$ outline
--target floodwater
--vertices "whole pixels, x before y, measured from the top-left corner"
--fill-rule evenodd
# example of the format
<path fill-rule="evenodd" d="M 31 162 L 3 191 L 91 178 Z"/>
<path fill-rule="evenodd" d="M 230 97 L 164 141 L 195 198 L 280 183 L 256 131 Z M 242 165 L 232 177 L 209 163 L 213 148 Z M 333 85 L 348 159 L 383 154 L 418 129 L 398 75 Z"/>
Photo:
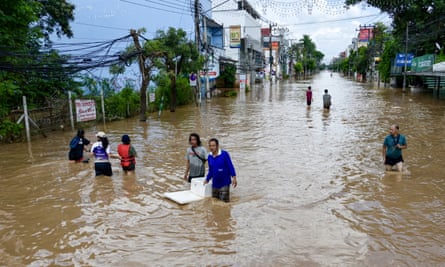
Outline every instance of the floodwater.
<path fill-rule="evenodd" d="M 116 159 L 112 161 L 114 177 L 94 177 L 93 164 L 72 164 L 67 161 L 68 144 L 74 132 L 53 132 L 46 138 L 35 137 L 31 146 L 24 144 L 2 145 L 0 154 L 0 266 L 445 266 L 445 175 L 442 163 L 445 156 L 445 101 L 434 99 L 429 93 L 372 88 L 323 72 L 309 81 L 299 83 L 283 82 L 259 85 L 250 92 L 240 94 L 234 98 L 214 98 L 200 106 L 179 107 L 176 113 L 164 112 L 159 120 L 156 113 L 146 122 L 139 122 L 136 118 L 87 129 L 87 136 L 94 141 L 94 131 L 106 130 L 115 150 L 122 134 L 129 134 L 139 154 L 136 173 L 132 175 L 123 174 Z M 237 170 L 239 186 L 231 191 L 231 203 L 224 203 L 210 198 L 181 206 L 164 198 L 162 193 L 188 189 L 188 184 L 183 181 L 188 133 L 198 132 L 206 143 L 212 137 L 219 138 L 222 148 L 229 151 Z M 408 142 L 408 149 L 404 151 L 407 169 L 403 175 L 384 172 L 381 151 L 382 142 L 392 123 L 398 123 Z M 322 110 L 322 92 L 326 87 L 331 92 L 333 105 L 329 112 Z M 314 92 L 314 101 L 310 109 L 305 106 L 305 89 L 310 83 Z"/>

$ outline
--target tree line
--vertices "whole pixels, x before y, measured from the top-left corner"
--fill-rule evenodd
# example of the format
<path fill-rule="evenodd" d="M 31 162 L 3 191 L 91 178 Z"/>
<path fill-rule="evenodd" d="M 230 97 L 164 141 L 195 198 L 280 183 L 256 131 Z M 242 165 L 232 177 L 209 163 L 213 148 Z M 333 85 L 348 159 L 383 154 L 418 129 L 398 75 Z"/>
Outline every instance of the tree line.
<path fill-rule="evenodd" d="M 295 75 L 294 75 L 296 79 L 305 79 L 318 69 L 323 68 L 322 61 L 324 57 L 324 54 L 316 49 L 316 44 L 312 40 L 309 35 L 305 35 L 296 43 L 294 43 L 290 46 L 288 55 L 289 55 L 291 65 L 293 68 Z"/>
<path fill-rule="evenodd" d="M 445 25 L 442 23 L 445 18 L 445 2 L 441 0 L 395 0 L 391 1 L 387 0 L 368 0 L 366 4 L 378 8 L 383 12 L 387 12 L 393 20 L 391 26 L 388 27 L 381 23 L 375 23 L 373 31 L 373 37 L 369 42 L 367 47 L 363 46 L 354 51 L 349 51 L 349 56 L 339 61 L 334 62 L 332 68 L 340 70 L 345 74 L 353 72 L 360 73 L 366 80 L 366 74 L 374 65 L 380 74 L 380 79 L 384 82 L 388 82 L 390 77 L 392 66 L 397 53 L 404 53 L 405 49 L 416 56 L 420 56 L 426 54 L 436 54 L 436 62 L 440 62 L 445 59 L 443 48 L 445 44 Z M 346 0 L 345 5 L 354 5 L 361 1 L 355 0 Z"/>
<path fill-rule="evenodd" d="M 61 54 L 53 45 L 50 37 L 55 35 L 72 38 L 73 34 L 70 24 L 74 18 L 75 6 L 66 0 L 16 0 L 16 1 L 0 1 L 0 142 L 9 142 L 21 137 L 23 126 L 14 122 L 9 112 L 22 108 L 22 96 L 26 96 L 29 109 L 40 108 L 55 98 L 67 98 L 68 91 L 72 91 L 75 98 L 90 98 L 99 101 L 102 92 L 104 96 L 105 115 L 110 119 L 133 116 L 139 113 L 141 121 L 146 119 L 147 103 L 147 91 L 151 80 L 158 86 L 156 102 L 149 105 L 148 109 L 160 104 L 161 99 L 170 106 L 170 111 L 175 111 L 177 105 L 190 103 L 194 98 L 189 82 L 188 74 L 202 69 L 204 60 L 194 43 L 188 40 L 186 32 L 181 29 L 170 28 L 165 31 L 158 31 L 153 39 L 143 37 L 144 29 L 132 31 L 124 38 L 133 39 L 134 43 L 116 56 L 110 55 L 106 62 L 92 63 L 93 59 L 70 53 Z M 138 64 L 142 81 L 140 88 L 135 89 L 135 83 L 127 82 L 118 89 L 115 82 L 133 62 Z M 92 72 L 81 72 L 92 68 L 109 66 L 109 78 L 96 77 Z M 96 50 L 106 50 L 98 44 Z M 98 108 L 99 116 L 104 116 Z"/>

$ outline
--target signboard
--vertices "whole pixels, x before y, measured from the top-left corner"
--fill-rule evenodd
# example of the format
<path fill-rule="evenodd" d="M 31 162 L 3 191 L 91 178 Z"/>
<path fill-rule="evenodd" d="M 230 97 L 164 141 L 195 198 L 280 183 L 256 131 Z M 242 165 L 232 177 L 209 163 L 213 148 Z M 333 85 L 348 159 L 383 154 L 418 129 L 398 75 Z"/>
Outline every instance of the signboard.
<path fill-rule="evenodd" d="M 209 69 L 208 68 L 207 74 L 210 80 L 211 79 L 215 79 L 219 77 L 220 73 L 219 67 L 219 63 L 217 62 L 213 63 L 209 63 L 208 65 Z M 206 73 L 205 71 L 200 71 L 201 79 L 205 79 Z"/>
<path fill-rule="evenodd" d="M 411 66 L 412 65 L 412 61 L 414 57 L 415 56 L 411 53 L 408 53 L 406 57 L 404 53 L 398 53 L 396 56 L 395 65 L 398 67 L 404 67 L 405 65 L 405 60 L 407 60 L 406 64 L 407 66 Z"/>
<path fill-rule="evenodd" d="M 441 63 L 437 63 L 433 65 L 433 71 L 436 72 L 445 72 L 445 62 L 439 62 Z"/>
<path fill-rule="evenodd" d="M 77 99 L 75 100 L 76 112 L 76 116 L 77 122 L 82 122 L 86 121 L 95 120 L 96 118 L 96 112 L 95 101 L 93 100 L 85 100 Z"/>
<path fill-rule="evenodd" d="M 278 42 L 272 42 L 272 49 L 274 50 L 278 50 L 280 45 L 280 43 Z"/>
<path fill-rule="evenodd" d="M 240 89 L 245 89 L 246 83 L 246 74 L 240 74 L 240 84 L 239 82 L 240 86 Z"/>
<path fill-rule="evenodd" d="M 237 26 L 230 26 L 230 48 L 240 48 L 241 46 L 241 26 L 239 25 L 235 25 Z"/>
<path fill-rule="evenodd" d="M 155 94 L 154 92 L 150 92 L 149 95 L 149 102 L 151 103 L 155 102 L 155 97 L 156 99 Z"/>
<path fill-rule="evenodd" d="M 423 72 L 432 71 L 434 62 L 434 55 L 432 54 L 429 54 L 414 58 L 413 57 L 411 69 L 414 72 Z"/>
<path fill-rule="evenodd" d="M 268 28 L 261 28 L 261 35 L 264 36 L 269 36 L 270 34 L 270 29 Z"/>
<path fill-rule="evenodd" d="M 359 42 L 369 42 L 370 38 L 371 40 L 373 36 L 373 28 L 361 28 L 359 32 Z"/>
<path fill-rule="evenodd" d="M 195 73 L 191 73 L 189 77 L 190 86 L 197 86 L 197 75 Z"/>

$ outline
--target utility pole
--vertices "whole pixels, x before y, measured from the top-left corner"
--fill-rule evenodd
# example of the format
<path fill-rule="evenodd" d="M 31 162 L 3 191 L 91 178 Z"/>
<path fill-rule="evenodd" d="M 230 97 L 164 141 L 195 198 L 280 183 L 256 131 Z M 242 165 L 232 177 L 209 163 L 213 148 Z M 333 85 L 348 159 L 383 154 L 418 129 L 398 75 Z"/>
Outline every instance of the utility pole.
<path fill-rule="evenodd" d="M 408 41 L 408 21 L 406 24 L 406 32 L 405 49 L 405 54 L 404 56 L 405 60 L 404 65 L 403 80 L 403 84 L 402 91 L 405 92 L 406 88 L 406 79 L 407 63 L 407 59 Z"/>
<path fill-rule="evenodd" d="M 199 4 L 199 0 L 195 0 L 194 3 L 194 13 L 195 33 L 195 39 L 196 47 L 199 54 L 201 50 L 200 41 L 200 28 L 199 23 L 200 25 L 199 18 L 200 13 Z M 196 89 L 198 93 L 198 101 L 200 104 L 201 100 L 201 81 L 200 74 L 201 70 L 198 70 L 197 73 L 197 87 Z"/>
<path fill-rule="evenodd" d="M 139 120 L 142 121 L 146 121 L 147 96 L 146 91 L 147 86 L 148 88 L 149 81 L 145 64 L 146 57 L 145 57 L 141 46 L 139 42 L 138 34 L 135 29 L 131 29 L 130 34 L 133 38 L 134 44 L 138 53 L 138 63 L 140 71 L 142 76 L 142 80 L 140 92 L 140 103 L 141 107 Z"/>
<path fill-rule="evenodd" d="M 272 68 L 273 64 L 272 47 L 272 27 L 276 25 L 275 24 L 269 23 L 269 57 L 270 73 L 269 72 L 270 83 L 272 83 Z"/>
<path fill-rule="evenodd" d="M 204 30 L 204 40 L 205 58 L 205 82 L 206 80 L 205 87 L 206 96 L 208 92 L 209 99 L 211 95 L 211 93 L 209 90 L 209 78 L 208 74 L 209 68 L 208 60 L 209 62 L 208 53 L 207 34 L 207 21 L 206 23 L 207 17 L 205 16 L 203 16 Z"/>

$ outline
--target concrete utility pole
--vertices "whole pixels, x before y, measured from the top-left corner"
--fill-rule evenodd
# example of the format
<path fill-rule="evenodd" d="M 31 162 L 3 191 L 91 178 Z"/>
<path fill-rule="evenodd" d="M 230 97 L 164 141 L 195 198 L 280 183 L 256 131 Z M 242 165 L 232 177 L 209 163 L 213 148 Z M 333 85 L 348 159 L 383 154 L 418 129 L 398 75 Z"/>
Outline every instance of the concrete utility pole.
<path fill-rule="evenodd" d="M 146 68 L 145 66 L 145 62 L 146 58 L 143 53 L 142 48 L 139 42 L 138 33 L 133 29 L 130 30 L 130 35 L 132 36 L 136 49 L 138 52 L 138 63 L 142 78 L 142 81 L 140 91 L 140 103 L 141 107 L 139 119 L 141 121 L 146 121 L 147 98 L 146 89 L 148 87 L 149 81 Z"/>
<path fill-rule="evenodd" d="M 195 33 L 195 38 L 196 48 L 198 52 L 199 54 L 201 50 L 200 39 L 200 26 L 199 17 L 200 13 L 199 4 L 199 0 L 195 0 L 194 3 L 194 13 Z M 197 88 L 196 88 L 198 96 L 198 101 L 200 104 L 201 98 L 201 84 L 200 71 L 202 70 L 197 70 Z"/>
<path fill-rule="evenodd" d="M 407 59 L 408 41 L 408 23 L 407 21 L 406 28 L 406 34 L 405 47 L 405 51 L 404 60 L 405 58 L 404 65 L 403 80 L 403 84 L 402 91 L 405 92 L 406 88 L 406 79 L 407 63 Z"/>
<path fill-rule="evenodd" d="M 272 82 L 272 70 L 273 64 L 272 47 L 272 27 L 276 26 L 276 24 L 269 23 L 269 63 L 270 67 L 269 76 L 271 84 Z"/>
<path fill-rule="evenodd" d="M 203 16 L 204 30 L 204 40 L 205 58 L 205 88 L 206 96 L 208 93 L 208 98 L 211 98 L 211 94 L 209 86 L 209 78 L 208 74 L 209 70 L 209 66 L 208 61 L 209 61 L 208 54 L 208 46 L 209 48 L 207 41 L 207 17 L 205 16 Z"/>

